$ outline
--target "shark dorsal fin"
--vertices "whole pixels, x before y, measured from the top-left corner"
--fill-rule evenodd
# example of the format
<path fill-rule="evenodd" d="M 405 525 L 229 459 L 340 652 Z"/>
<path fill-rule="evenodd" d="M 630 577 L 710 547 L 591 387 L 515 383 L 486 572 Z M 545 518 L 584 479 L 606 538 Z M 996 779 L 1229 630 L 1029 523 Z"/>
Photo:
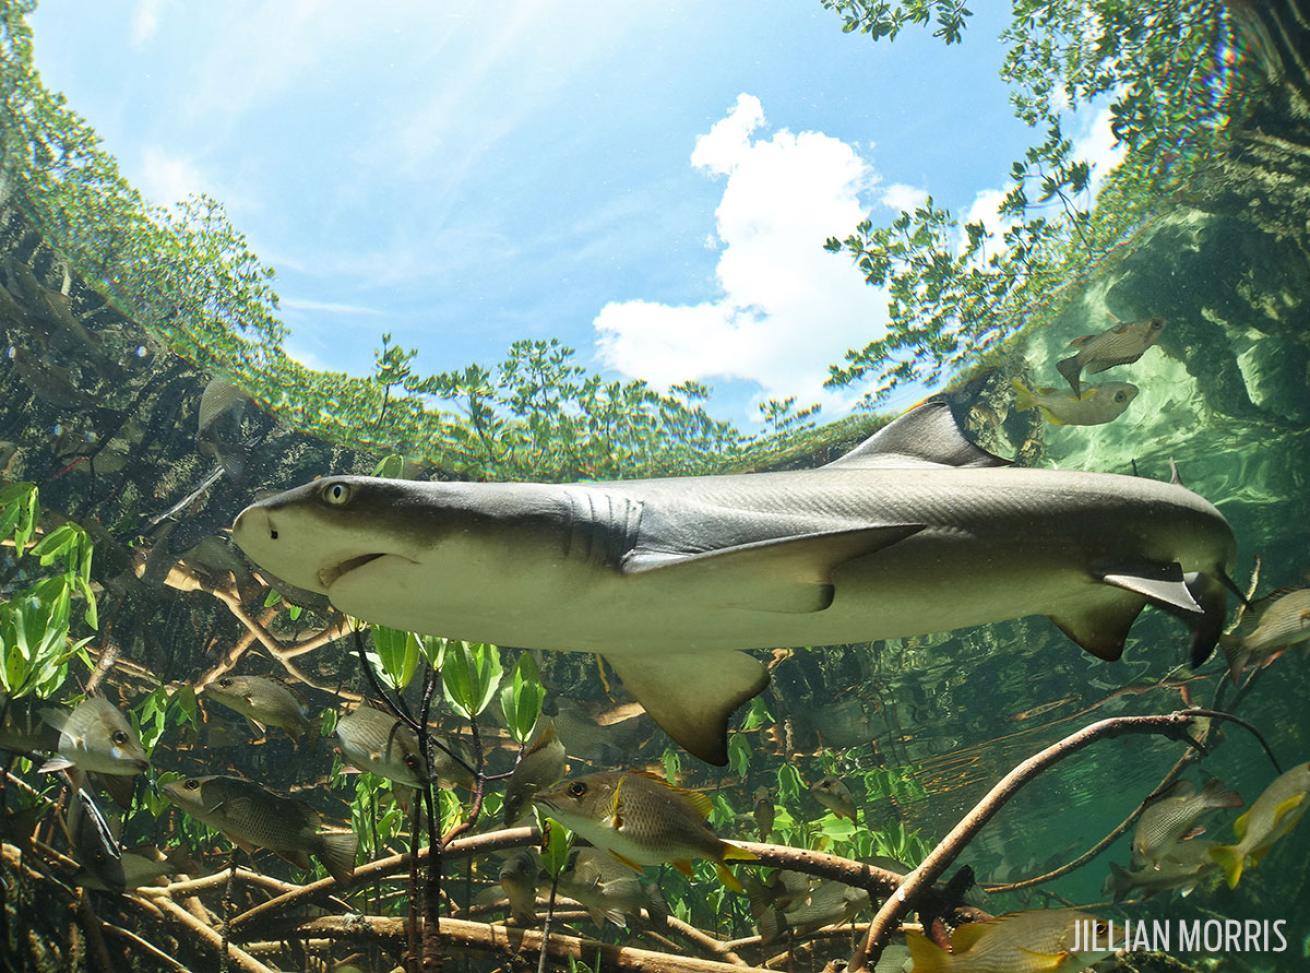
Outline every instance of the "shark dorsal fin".
<path fill-rule="evenodd" d="M 891 422 L 848 453 L 823 468 L 830 469 L 890 468 L 923 466 L 982 467 L 1010 466 L 1010 462 L 992 454 L 972 443 L 963 435 L 947 403 L 940 399 L 931 399 L 917 406 Z"/>

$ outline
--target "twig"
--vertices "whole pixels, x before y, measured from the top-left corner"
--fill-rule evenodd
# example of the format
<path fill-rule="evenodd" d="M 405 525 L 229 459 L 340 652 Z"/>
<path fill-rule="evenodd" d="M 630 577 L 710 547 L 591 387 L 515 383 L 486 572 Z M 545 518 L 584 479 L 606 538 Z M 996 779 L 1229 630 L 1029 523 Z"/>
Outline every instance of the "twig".
<path fill-rule="evenodd" d="M 187 967 L 165 951 L 151 943 L 132 931 L 101 919 L 100 923 L 102 930 L 129 943 L 136 949 L 149 955 L 154 961 L 180 973 L 190 973 Z"/>
<path fill-rule="evenodd" d="M 1185 731 L 1196 717 L 1184 711 L 1165 715 L 1117 717 L 1091 724 L 1029 758 L 1005 775 L 969 813 L 965 815 L 876 912 L 865 939 L 852 955 L 848 968 L 852 972 L 865 970 L 879 958 L 889 936 L 905 913 L 915 907 L 923 911 L 922 894 L 939 877 L 983 826 L 1028 782 L 1043 771 L 1100 739 L 1127 734 L 1152 734 L 1168 736 L 1196 744 Z"/>

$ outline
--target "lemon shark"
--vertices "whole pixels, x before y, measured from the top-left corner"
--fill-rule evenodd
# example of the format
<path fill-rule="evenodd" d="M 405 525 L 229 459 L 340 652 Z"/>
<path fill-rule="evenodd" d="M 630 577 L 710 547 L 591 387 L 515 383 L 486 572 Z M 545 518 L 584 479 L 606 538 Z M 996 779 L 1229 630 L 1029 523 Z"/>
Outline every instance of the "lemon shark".
<path fill-rule="evenodd" d="M 1209 657 L 1225 620 L 1224 583 L 1236 550 L 1232 530 L 1214 506 L 1180 485 L 1127 476 L 1017 467 L 966 440 L 944 401 L 930 400 L 901 416 L 837 461 L 813 470 L 564 484 L 423 482 L 354 476 L 329 476 L 255 503 L 239 513 L 231 536 L 259 567 L 290 585 L 325 595 L 342 612 L 395 628 L 514 647 L 601 653 L 652 717 L 684 748 L 709 762 L 726 763 L 726 725 L 732 712 L 768 684 L 767 670 L 746 649 L 832 645 L 921 635 L 1033 615 L 1047 615 L 1077 644 L 1103 659 L 1117 660 L 1138 612 L 1150 603 L 1186 618 L 1194 629 L 1193 662 Z"/>

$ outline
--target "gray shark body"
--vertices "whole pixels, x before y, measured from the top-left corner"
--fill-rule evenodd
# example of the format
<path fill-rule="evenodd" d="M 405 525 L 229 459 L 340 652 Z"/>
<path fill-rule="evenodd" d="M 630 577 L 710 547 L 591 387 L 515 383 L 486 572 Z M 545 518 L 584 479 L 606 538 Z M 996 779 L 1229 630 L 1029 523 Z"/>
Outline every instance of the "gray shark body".
<path fill-rule="evenodd" d="M 829 645 L 919 635 L 1038 614 L 1050 616 L 1075 642 L 1104 659 L 1118 658 L 1133 620 L 1148 602 L 1187 617 L 1195 626 L 1194 661 L 1208 656 L 1223 624 L 1226 600 L 1220 582 L 1235 553 L 1232 531 L 1214 506 L 1180 486 L 1132 477 L 1013 467 L 964 440 L 944 403 L 931 402 L 903 416 L 835 463 L 810 471 L 569 484 L 416 482 L 356 477 L 329 477 L 254 504 L 239 515 L 232 536 L 254 562 L 290 584 L 326 595 L 342 612 L 401 629 L 518 647 L 602 653 L 654 719 L 691 752 L 715 763 L 725 761 L 725 725 L 732 711 L 768 683 L 763 665 L 740 649 Z"/>

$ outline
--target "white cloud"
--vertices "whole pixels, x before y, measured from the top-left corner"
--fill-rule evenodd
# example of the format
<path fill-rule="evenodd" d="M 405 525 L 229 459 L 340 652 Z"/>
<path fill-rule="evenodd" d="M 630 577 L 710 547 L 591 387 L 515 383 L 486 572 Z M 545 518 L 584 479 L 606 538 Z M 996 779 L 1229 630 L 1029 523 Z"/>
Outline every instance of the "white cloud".
<path fill-rule="evenodd" d="M 138 0 L 133 12 L 131 28 L 131 42 L 134 47 L 141 47 L 154 37 L 158 30 L 160 13 L 164 5 L 164 0 Z"/>
<path fill-rule="evenodd" d="M 192 193 L 212 190 L 205 175 L 191 160 L 183 156 L 171 154 L 157 146 L 146 146 L 142 153 L 140 167 L 135 180 L 142 194 L 154 203 L 170 205 L 184 199 Z"/>
<path fill-rule="evenodd" d="M 693 166 L 727 180 L 716 214 L 716 234 L 722 245 L 715 275 L 722 293 L 716 299 L 693 305 L 669 305 L 641 300 L 608 303 L 593 321 L 600 358 L 612 368 L 662 387 L 686 379 L 740 379 L 758 383 L 764 397 L 796 396 L 802 405 L 819 400 L 829 412 L 846 410 L 854 399 L 822 388 L 828 365 L 841 359 L 845 351 L 882 334 L 886 322 L 885 295 L 865 285 L 848 260 L 828 254 L 821 245 L 828 236 L 845 234 L 869 213 L 859 194 L 875 185 L 874 172 L 849 144 L 820 132 L 775 131 L 768 139 L 755 135 L 766 123 L 759 99 L 743 93 L 725 117 L 698 139 L 691 157 Z"/>
<path fill-rule="evenodd" d="M 365 306 L 342 303 L 318 301 L 310 299 L 282 298 L 279 302 L 279 306 L 284 309 L 330 314 L 376 316 L 383 314 L 381 310 Z"/>
<path fill-rule="evenodd" d="M 880 194 L 879 201 L 885 206 L 896 211 L 910 212 L 925 204 L 930 194 L 921 188 L 902 183 L 894 183 L 885 187 Z"/>
<path fill-rule="evenodd" d="M 1102 107 L 1091 117 L 1082 133 L 1074 142 L 1072 153 L 1075 158 L 1091 163 L 1091 190 L 1094 195 L 1106 177 L 1123 159 L 1125 148 L 1123 144 L 1116 146 L 1111 127 L 1112 114 L 1109 107 Z"/>

